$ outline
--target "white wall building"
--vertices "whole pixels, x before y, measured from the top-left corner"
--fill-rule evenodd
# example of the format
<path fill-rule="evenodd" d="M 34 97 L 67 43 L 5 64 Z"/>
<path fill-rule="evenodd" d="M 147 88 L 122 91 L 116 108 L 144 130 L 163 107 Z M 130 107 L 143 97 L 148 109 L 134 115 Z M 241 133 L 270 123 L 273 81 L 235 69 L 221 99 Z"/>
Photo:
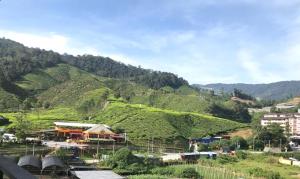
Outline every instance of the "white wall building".
<path fill-rule="evenodd" d="M 267 126 L 271 124 L 276 123 L 280 125 L 285 131 L 288 125 L 289 126 L 291 135 L 300 135 L 300 113 L 286 113 L 282 114 L 278 113 L 279 114 L 273 113 L 269 114 L 265 114 L 261 120 L 261 125 L 263 126 Z"/>

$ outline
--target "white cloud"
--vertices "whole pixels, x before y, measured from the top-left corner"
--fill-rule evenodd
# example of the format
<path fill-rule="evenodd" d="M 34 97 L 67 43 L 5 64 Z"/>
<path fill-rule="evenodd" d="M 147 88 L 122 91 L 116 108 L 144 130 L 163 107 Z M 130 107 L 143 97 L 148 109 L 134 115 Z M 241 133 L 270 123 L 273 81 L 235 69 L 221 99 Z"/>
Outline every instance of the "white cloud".
<path fill-rule="evenodd" d="M 19 42 L 29 47 L 37 47 L 42 48 L 48 50 L 53 50 L 62 53 L 69 51 L 67 47 L 68 42 L 68 38 L 65 37 L 61 35 L 53 34 L 54 33 L 46 35 L 48 36 L 44 36 L 33 34 L 23 33 L 12 31 L 0 30 L 0 36 Z"/>
<path fill-rule="evenodd" d="M 258 60 L 260 58 L 254 58 L 251 51 L 248 49 L 240 49 L 237 53 L 237 59 L 241 66 L 245 69 L 247 73 L 244 74 L 248 74 L 254 83 L 271 82 L 283 80 L 279 75 L 270 71 L 266 70 L 266 69 L 267 68 L 262 68 L 263 64 L 266 67 L 267 65 L 271 65 L 273 64 L 259 63 Z"/>
<path fill-rule="evenodd" d="M 119 61 L 126 64 L 129 64 L 137 66 L 139 65 L 138 61 L 126 56 L 127 55 L 120 54 L 108 53 L 102 52 L 96 48 L 91 46 L 87 46 L 83 44 L 77 43 L 72 39 L 66 36 L 54 33 L 50 33 L 42 35 L 38 34 L 27 33 L 5 30 L 0 30 L 0 37 L 4 37 L 18 42 L 23 44 L 26 46 L 35 48 L 39 48 L 47 50 L 52 50 L 61 54 L 66 53 L 74 55 L 80 55 L 87 54 L 96 55 L 107 56 L 117 61 Z"/>

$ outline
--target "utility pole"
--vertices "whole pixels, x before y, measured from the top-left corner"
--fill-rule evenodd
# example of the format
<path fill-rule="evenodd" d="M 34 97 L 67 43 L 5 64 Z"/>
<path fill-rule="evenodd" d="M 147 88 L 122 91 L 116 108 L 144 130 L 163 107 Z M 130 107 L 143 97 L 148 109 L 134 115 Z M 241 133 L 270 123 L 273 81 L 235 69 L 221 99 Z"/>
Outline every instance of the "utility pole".
<path fill-rule="evenodd" d="M 150 142 L 148 138 L 148 146 L 147 151 L 149 156 L 150 146 Z"/>
<path fill-rule="evenodd" d="M 255 148 L 255 136 L 253 139 L 253 152 Z"/>
<path fill-rule="evenodd" d="M 124 135 L 125 143 L 127 143 L 127 134 L 125 132 Z"/>
<path fill-rule="evenodd" d="M 33 143 L 33 157 L 35 154 L 35 145 L 34 144 L 36 143 Z"/>
<path fill-rule="evenodd" d="M 128 137 L 126 133 L 125 132 L 126 140 L 126 145 L 128 149 Z"/>
<path fill-rule="evenodd" d="M 28 151 L 27 143 L 26 141 L 26 156 Z"/>
<path fill-rule="evenodd" d="M 154 138 L 152 136 L 152 153 L 154 153 Z"/>
<path fill-rule="evenodd" d="M 96 156 L 98 159 L 99 155 L 99 138 L 98 136 L 97 145 L 97 156 Z"/>
<path fill-rule="evenodd" d="M 113 139 L 113 154 L 115 154 L 115 141 Z"/>
<path fill-rule="evenodd" d="M 280 139 L 280 150 L 282 146 L 282 139 Z"/>

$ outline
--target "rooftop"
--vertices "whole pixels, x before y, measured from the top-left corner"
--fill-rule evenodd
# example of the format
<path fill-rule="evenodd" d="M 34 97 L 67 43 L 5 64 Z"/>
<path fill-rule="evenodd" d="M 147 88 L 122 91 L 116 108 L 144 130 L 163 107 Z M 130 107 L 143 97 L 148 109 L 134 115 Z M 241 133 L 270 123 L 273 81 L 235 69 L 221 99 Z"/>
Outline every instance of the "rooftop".
<path fill-rule="evenodd" d="M 55 122 L 53 123 L 57 126 L 72 127 L 93 127 L 97 125 L 97 124 L 80 123 L 70 122 Z"/>

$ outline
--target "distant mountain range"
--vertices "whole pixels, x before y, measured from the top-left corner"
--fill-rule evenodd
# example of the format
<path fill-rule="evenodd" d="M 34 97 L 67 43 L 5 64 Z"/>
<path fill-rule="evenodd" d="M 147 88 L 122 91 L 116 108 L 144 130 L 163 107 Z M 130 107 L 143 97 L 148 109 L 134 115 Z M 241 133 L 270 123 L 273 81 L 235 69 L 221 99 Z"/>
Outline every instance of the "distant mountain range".
<path fill-rule="evenodd" d="M 239 89 L 246 93 L 251 95 L 257 98 L 272 100 L 281 100 L 297 96 L 300 96 L 300 81 L 281 81 L 279 82 L 272 83 L 266 84 L 245 84 L 241 83 L 231 84 L 225 84 L 221 83 L 209 84 L 205 85 L 195 84 L 193 86 L 198 88 L 207 89 L 212 89 L 216 91 L 223 91 L 229 93 L 233 92 L 234 88 Z"/>

